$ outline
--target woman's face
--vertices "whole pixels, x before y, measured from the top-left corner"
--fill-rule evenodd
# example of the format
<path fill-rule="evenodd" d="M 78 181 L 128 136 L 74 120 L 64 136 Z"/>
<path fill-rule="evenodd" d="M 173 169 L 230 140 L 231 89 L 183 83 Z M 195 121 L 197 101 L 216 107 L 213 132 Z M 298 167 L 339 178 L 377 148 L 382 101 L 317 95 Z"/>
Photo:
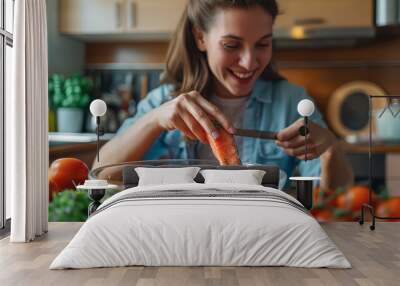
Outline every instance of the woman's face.
<path fill-rule="evenodd" d="M 236 8 L 219 10 L 216 15 L 212 25 L 207 33 L 196 32 L 197 45 L 200 50 L 206 52 L 209 66 L 216 81 L 216 92 L 218 96 L 225 97 L 235 97 L 246 96 L 250 94 L 255 82 L 270 62 L 272 54 L 272 39 L 273 17 L 260 6 L 256 6 L 248 9 L 240 9 Z"/>

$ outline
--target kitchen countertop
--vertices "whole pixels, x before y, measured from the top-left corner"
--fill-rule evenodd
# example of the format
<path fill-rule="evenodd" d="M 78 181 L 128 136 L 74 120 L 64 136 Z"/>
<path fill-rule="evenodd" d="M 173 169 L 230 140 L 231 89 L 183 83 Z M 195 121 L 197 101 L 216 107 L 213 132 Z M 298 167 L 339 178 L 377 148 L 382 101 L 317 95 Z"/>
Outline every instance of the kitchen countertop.
<path fill-rule="evenodd" d="M 85 163 L 91 167 L 96 156 L 97 144 L 97 137 L 95 133 L 53 133 L 49 132 L 49 164 L 58 159 L 62 158 L 71 157 L 79 159 Z M 115 134 L 107 133 L 100 137 L 99 144 L 99 148 L 115 136 Z"/>
<path fill-rule="evenodd" d="M 97 135 L 94 133 L 69 133 L 53 132 L 49 132 L 49 146 L 60 145 L 71 144 L 94 143 L 97 141 Z M 113 133 L 105 133 L 104 135 L 100 136 L 100 141 L 108 141 L 114 137 L 116 135 Z"/>

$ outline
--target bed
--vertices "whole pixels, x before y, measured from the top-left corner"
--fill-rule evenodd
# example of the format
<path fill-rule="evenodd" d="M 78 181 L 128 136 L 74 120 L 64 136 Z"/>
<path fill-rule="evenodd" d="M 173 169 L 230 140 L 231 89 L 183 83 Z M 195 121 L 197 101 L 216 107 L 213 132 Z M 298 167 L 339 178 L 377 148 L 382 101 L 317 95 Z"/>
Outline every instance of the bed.
<path fill-rule="evenodd" d="M 125 190 L 104 201 L 96 211 L 84 224 L 74 238 L 50 265 L 50 269 L 89 268 L 98 267 L 114 267 L 140 265 L 149 266 L 272 266 L 350 268 L 350 264 L 343 254 L 299 201 L 277 188 L 279 177 L 279 169 L 272 166 L 250 166 L 232 167 L 198 166 L 199 169 L 237 169 L 244 171 L 250 169 L 265 170 L 264 174 L 259 185 L 252 184 L 224 183 L 205 181 L 200 172 L 196 175 L 193 182 L 144 185 L 138 184 L 137 166 L 128 166 L 123 169 Z"/>

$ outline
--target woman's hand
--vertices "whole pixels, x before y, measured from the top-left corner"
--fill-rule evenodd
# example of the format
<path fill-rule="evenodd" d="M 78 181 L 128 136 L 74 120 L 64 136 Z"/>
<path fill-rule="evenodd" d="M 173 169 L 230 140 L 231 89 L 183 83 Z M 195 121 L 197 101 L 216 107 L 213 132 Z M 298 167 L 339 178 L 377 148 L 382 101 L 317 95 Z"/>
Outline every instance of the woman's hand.
<path fill-rule="evenodd" d="M 304 125 L 304 119 L 301 118 L 291 125 L 284 129 L 279 132 L 277 136 L 276 144 L 284 150 L 288 155 L 296 157 L 301 160 L 305 159 L 305 137 L 299 134 L 299 128 Z M 307 159 L 314 159 L 319 157 L 330 147 L 337 141 L 333 133 L 329 130 L 309 121 L 308 127 L 309 133 L 307 136 Z"/>
<path fill-rule="evenodd" d="M 199 139 L 205 145 L 208 141 L 205 132 L 209 133 L 215 140 L 219 135 L 214 123 L 215 121 L 225 128 L 228 132 L 233 133 L 234 131 L 232 124 L 217 107 L 208 101 L 196 91 L 182 94 L 171 100 L 163 104 L 152 111 L 155 116 L 159 127 L 165 130 L 179 129 L 189 138 L 193 140 Z"/>

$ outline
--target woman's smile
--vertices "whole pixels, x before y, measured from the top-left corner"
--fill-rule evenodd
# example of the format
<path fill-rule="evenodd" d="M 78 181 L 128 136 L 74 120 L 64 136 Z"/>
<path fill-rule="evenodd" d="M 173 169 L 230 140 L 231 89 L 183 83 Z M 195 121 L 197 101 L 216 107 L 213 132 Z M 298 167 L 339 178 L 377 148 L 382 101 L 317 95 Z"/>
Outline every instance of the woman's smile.
<path fill-rule="evenodd" d="M 255 71 L 245 72 L 240 72 L 229 69 L 228 68 L 228 72 L 231 78 L 233 78 L 235 84 L 239 85 L 240 86 L 246 86 L 252 83 L 255 77 L 256 72 Z"/>

